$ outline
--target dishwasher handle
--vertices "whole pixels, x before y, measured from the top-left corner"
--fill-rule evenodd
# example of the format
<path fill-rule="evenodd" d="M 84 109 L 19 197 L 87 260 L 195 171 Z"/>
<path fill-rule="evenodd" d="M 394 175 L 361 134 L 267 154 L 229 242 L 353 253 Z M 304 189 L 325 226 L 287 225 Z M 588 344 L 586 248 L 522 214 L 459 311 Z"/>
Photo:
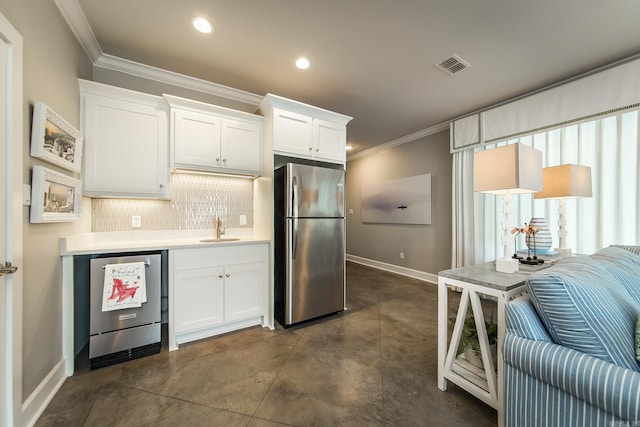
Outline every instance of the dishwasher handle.
<path fill-rule="evenodd" d="M 149 267 L 151 264 L 150 258 L 149 260 L 148 258 L 143 262 L 145 266 L 145 267 Z M 103 264 L 102 269 L 105 269 L 106 267 L 106 265 L 104 265 Z"/>

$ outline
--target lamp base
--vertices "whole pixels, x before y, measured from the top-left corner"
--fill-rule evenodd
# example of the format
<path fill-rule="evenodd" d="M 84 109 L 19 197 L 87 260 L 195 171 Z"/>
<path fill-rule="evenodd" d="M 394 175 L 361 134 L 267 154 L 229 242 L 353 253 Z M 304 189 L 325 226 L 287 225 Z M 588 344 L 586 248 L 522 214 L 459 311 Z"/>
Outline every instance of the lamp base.
<path fill-rule="evenodd" d="M 496 271 L 504 273 L 514 273 L 519 271 L 519 259 L 508 258 L 506 259 L 496 259 Z"/>
<path fill-rule="evenodd" d="M 555 248 L 553 249 L 557 252 L 559 252 L 560 257 L 568 257 L 572 256 L 572 249 L 570 248 Z"/>

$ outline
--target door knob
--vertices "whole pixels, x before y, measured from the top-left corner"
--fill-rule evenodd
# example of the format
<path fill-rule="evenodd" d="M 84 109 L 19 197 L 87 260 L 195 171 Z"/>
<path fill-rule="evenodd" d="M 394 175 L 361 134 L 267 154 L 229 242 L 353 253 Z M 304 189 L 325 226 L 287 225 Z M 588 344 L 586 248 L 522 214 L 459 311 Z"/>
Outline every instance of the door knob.
<path fill-rule="evenodd" d="M 18 267 L 12 266 L 10 262 L 6 262 L 6 264 L 4 265 L 0 263 L 0 276 L 2 276 L 6 274 L 14 274 L 18 269 Z"/>

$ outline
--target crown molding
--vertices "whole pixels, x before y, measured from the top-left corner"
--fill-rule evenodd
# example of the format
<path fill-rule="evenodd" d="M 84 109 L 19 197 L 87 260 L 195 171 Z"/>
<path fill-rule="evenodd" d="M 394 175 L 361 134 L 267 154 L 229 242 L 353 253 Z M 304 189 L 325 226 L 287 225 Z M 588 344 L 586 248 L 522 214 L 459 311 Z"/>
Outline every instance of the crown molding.
<path fill-rule="evenodd" d="M 263 100 L 262 96 L 197 78 L 155 67 L 107 54 L 103 52 L 77 0 L 53 0 L 72 31 L 94 65 L 96 67 L 112 70 L 155 81 L 201 92 L 245 103 L 256 107 Z"/>
<path fill-rule="evenodd" d="M 98 60 L 94 62 L 94 66 L 115 71 L 126 73 L 131 75 L 201 92 L 249 104 L 256 107 L 263 100 L 262 96 L 208 81 L 148 65 L 118 57 L 107 54 L 103 54 Z"/>
<path fill-rule="evenodd" d="M 55 3 L 71 30 L 91 60 L 94 63 L 104 54 L 80 6 L 76 0 L 54 0 Z"/>
<path fill-rule="evenodd" d="M 429 136 L 449 129 L 449 122 L 445 122 L 413 133 L 390 141 L 388 142 L 354 154 L 347 157 L 347 161 L 350 161 L 369 156 L 381 151 L 385 150 Z"/>

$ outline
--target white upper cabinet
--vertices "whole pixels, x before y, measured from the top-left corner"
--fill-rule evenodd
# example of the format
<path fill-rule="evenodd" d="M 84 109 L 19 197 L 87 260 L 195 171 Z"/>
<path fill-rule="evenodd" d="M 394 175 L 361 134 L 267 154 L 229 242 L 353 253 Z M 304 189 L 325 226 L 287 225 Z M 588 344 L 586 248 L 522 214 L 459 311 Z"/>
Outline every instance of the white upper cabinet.
<path fill-rule="evenodd" d="M 273 147 L 274 151 L 279 151 L 298 156 L 310 156 L 313 143 L 313 119 L 309 116 L 277 108 L 273 108 Z"/>
<path fill-rule="evenodd" d="M 178 169 L 234 173 L 260 176 L 262 155 L 262 117 L 255 115 L 169 95 L 163 95 L 171 109 L 171 130 L 170 134 L 171 152 L 171 166 Z"/>
<path fill-rule="evenodd" d="M 220 118 L 201 113 L 174 109 L 171 113 L 172 117 L 171 143 L 173 150 L 173 159 L 172 166 L 180 166 L 185 167 L 197 165 L 207 168 L 219 168 L 220 158 L 221 124 Z"/>
<path fill-rule="evenodd" d="M 308 158 L 338 163 L 344 163 L 346 159 L 346 125 L 352 118 L 347 116 L 273 95 L 268 93 L 258 108 L 270 125 L 264 139 L 270 141 L 274 153 L 303 158 Z"/>
<path fill-rule="evenodd" d="M 167 105 L 161 97 L 141 93 L 84 80 L 79 80 L 81 99 L 81 128 L 85 138 L 85 146 L 83 176 L 84 180 L 83 193 L 88 196 L 152 198 L 165 199 L 169 197 L 169 165 L 168 110 Z"/>
<path fill-rule="evenodd" d="M 331 160 L 332 159 L 346 161 L 346 125 L 325 120 L 319 119 L 314 119 L 313 124 L 313 139 L 315 143 L 314 148 L 314 155 L 319 158 Z"/>

